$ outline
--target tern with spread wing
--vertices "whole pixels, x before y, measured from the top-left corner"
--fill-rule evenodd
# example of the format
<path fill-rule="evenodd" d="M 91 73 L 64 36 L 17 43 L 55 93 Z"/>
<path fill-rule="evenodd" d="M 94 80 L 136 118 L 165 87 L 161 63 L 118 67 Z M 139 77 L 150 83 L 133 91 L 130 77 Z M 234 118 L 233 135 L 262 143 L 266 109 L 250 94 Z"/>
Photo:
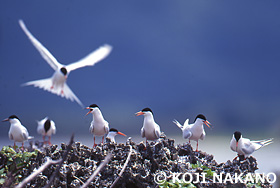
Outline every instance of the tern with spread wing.
<path fill-rule="evenodd" d="M 16 147 L 16 142 L 22 142 L 22 151 L 24 148 L 24 141 L 26 141 L 35 137 L 30 136 L 27 130 L 21 123 L 19 119 L 16 115 L 11 115 L 10 117 L 3 120 L 3 122 L 5 121 L 9 121 L 11 125 L 10 124 L 10 129 L 8 135 L 9 135 L 9 139 L 14 141 L 14 150 Z"/>
<path fill-rule="evenodd" d="M 94 147 L 98 144 L 95 143 L 95 136 L 102 136 L 102 144 L 104 140 L 104 135 L 109 133 L 109 124 L 104 118 L 101 112 L 99 107 L 95 104 L 93 104 L 88 107 L 85 108 L 90 110 L 86 115 L 90 114 L 90 112 L 93 116 L 93 119 L 90 126 L 89 130 L 94 136 L 94 143 L 93 147 Z"/>
<path fill-rule="evenodd" d="M 28 82 L 22 85 L 27 86 L 32 85 L 48 91 L 59 96 L 64 97 L 72 101 L 76 101 L 77 103 L 83 107 L 82 103 L 75 94 L 74 94 L 66 83 L 67 78 L 71 71 L 75 70 L 82 67 L 88 66 L 92 66 L 105 58 L 111 53 L 112 47 L 106 44 L 100 47 L 99 48 L 80 60 L 71 64 L 67 65 L 60 64 L 52 54 L 31 34 L 27 28 L 22 20 L 19 20 L 19 24 L 26 35 L 27 35 L 31 42 L 51 67 L 55 70 L 54 74 L 50 78 L 33 81 Z"/>
<path fill-rule="evenodd" d="M 152 110 L 149 108 L 144 108 L 143 110 L 136 113 L 136 117 L 137 116 L 143 115 L 144 116 L 144 120 L 142 129 L 141 130 L 141 134 L 142 138 L 146 137 L 146 146 L 147 144 L 147 140 L 157 140 L 161 135 L 160 126 L 156 123 L 154 119 Z"/>
<path fill-rule="evenodd" d="M 184 124 L 185 125 L 181 125 L 177 120 L 172 121 L 182 130 L 184 140 L 185 139 L 189 139 L 189 144 L 191 139 L 197 142 L 196 152 L 197 150 L 198 152 L 198 141 L 199 139 L 204 140 L 204 139 L 206 135 L 203 125 L 204 124 L 208 126 L 210 129 L 210 122 L 208 121 L 207 120 L 205 116 L 201 114 L 198 114 L 196 118 L 194 123 L 193 124 L 189 124 L 189 119 L 187 119 Z"/>
<path fill-rule="evenodd" d="M 272 143 L 273 143 L 273 138 L 256 141 L 251 141 L 251 140 L 247 138 L 243 138 L 241 132 L 237 131 L 235 132 L 234 132 L 230 145 L 231 150 L 237 152 L 238 156 L 243 156 L 246 158 L 252 154 L 255 151 L 259 149 Z"/>

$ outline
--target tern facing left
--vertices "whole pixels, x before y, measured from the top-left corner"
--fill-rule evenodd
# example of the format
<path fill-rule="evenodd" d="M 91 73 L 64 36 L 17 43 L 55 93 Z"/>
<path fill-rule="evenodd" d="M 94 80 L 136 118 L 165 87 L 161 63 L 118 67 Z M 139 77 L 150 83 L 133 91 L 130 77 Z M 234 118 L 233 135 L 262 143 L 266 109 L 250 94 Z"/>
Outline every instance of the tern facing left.
<path fill-rule="evenodd" d="M 146 137 L 146 146 L 147 144 L 147 140 L 157 140 L 160 136 L 161 135 L 160 126 L 156 123 L 154 119 L 152 110 L 149 108 L 144 108 L 143 110 L 136 113 L 136 116 L 144 115 L 144 119 L 143 126 L 141 129 L 141 134 L 142 138 Z"/>
<path fill-rule="evenodd" d="M 205 116 L 201 114 L 197 115 L 194 123 L 193 124 L 189 124 L 189 119 L 186 120 L 183 126 L 176 120 L 173 121 L 173 123 L 175 123 L 182 131 L 184 140 L 185 139 L 189 139 L 189 144 L 191 139 L 197 142 L 196 152 L 197 150 L 198 152 L 198 141 L 199 139 L 204 140 L 204 139 L 206 135 L 203 125 L 204 124 L 208 126 L 210 128 L 211 123 L 208 121 L 207 120 Z"/>
<path fill-rule="evenodd" d="M 116 129 L 114 128 L 110 128 L 109 132 L 106 138 L 110 138 L 111 142 L 116 143 L 115 140 L 115 136 L 118 135 L 126 136 L 124 133 L 120 132 Z"/>
<path fill-rule="evenodd" d="M 104 119 L 102 114 L 99 108 L 96 104 L 93 104 L 88 107 L 85 108 L 90 110 L 86 115 L 90 114 L 90 112 L 93 116 L 93 119 L 90 126 L 89 130 L 94 136 L 94 143 L 93 147 L 94 147 L 98 144 L 95 143 L 95 136 L 102 136 L 102 144 L 104 140 L 104 135 L 109 133 L 109 123 Z"/>
<path fill-rule="evenodd" d="M 41 134 L 43 137 L 44 144 L 46 144 L 47 142 L 45 141 L 45 137 L 48 136 L 48 143 L 50 146 L 51 144 L 50 140 L 52 135 L 56 133 L 56 127 L 54 121 L 49 119 L 50 118 L 46 117 L 40 121 L 37 121 L 38 125 L 37 130 L 38 134 Z"/>
<path fill-rule="evenodd" d="M 238 156 L 243 156 L 246 158 L 252 154 L 255 151 L 259 149 L 272 143 L 273 143 L 273 138 L 256 141 L 251 141 L 251 140 L 247 138 L 243 138 L 241 132 L 237 131 L 235 132 L 234 133 L 232 139 L 230 143 L 230 147 L 233 151 L 237 152 Z M 236 156 L 235 160 L 237 158 Z"/>
<path fill-rule="evenodd" d="M 3 120 L 3 122 L 5 121 L 9 121 L 11 125 L 10 124 L 10 129 L 8 135 L 9 135 L 9 139 L 14 141 L 14 150 L 16 147 L 16 142 L 22 142 L 22 149 L 24 149 L 24 141 L 26 141 L 35 137 L 30 136 L 27 130 L 21 123 L 18 117 L 14 115 L 11 115 L 10 117 Z"/>
<path fill-rule="evenodd" d="M 31 42 L 51 67 L 55 70 L 54 74 L 50 78 L 33 81 L 28 82 L 22 85 L 24 86 L 33 85 L 40 88 L 48 91 L 59 96 L 64 97 L 71 100 L 76 102 L 83 107 L 83 105 L 76 95 L 73 93 L 66 83 L 67 77 L 69 76 L 70 72 L 79 68 L 87 66 L 92 66 L 99 62 L 105 58 L 111 53 L 112 47 L 106 44 L 100 47 L 96 50 L 90 53 L 90 54 L 78 61 L 67 65 L 60 64 L 52 54 L 31 34 L 27 28 L 22 20 L 19 20 L 19 23 L 22 29 L 29 38 Z"/>

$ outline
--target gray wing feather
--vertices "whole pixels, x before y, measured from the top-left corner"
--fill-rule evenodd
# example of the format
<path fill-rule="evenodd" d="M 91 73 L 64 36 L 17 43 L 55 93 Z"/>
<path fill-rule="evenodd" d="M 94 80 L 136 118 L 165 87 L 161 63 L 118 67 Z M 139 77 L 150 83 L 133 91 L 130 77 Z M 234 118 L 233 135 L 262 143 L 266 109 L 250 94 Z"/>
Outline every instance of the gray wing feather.
<path fill-rule="evenodd" d="M 188 130 L 184 130 L 183 133 L 183 138 L 185 139 L 189 139 L 192 135 L 192 133 Z"/>
<path fill-rule="evenodd" d="M 144 138 L 145 136 L 145 131 L 143 126 L 141 129 L 141 137 Z"/>
<path fill-rule="evenodd" d="M 157 125 L 154 131 L 156 138 L 159 138 L 161 134 L 160 129 L 161 128 Z"/>

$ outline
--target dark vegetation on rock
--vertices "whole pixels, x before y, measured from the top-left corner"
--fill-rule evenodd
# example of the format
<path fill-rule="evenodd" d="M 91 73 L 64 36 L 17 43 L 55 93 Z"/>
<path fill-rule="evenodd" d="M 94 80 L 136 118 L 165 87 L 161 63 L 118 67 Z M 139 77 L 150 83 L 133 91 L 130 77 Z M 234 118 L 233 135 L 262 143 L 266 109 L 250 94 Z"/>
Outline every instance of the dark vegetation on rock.
<path fill-rule="evenodd" d="M 94 148 L 88 147 L 78 142 L 74 142 L 66 159 L 63 163 L 58 175 L 54 181 L 53 187 L 69 188 L 80 187 L 90 176 L 110 151 L 113 151 L 113 156 L 108 164 L 101 170 L 99 174 L 91 183 L 88 187 L 110 187 L 117 178 L 126 160 L 130 150 L 130 146 L 132 146 L 132 151 L 131 156 L 122 176 L 117 183 L 115 187 L 128 187 L 133 188 L 158 187 L 154 179 L 155 174 L 163 172 L 167 175 L 167 182 L 161 186 L 175 187 L 180 185 L 171 183 L 171 172 L 183 173 L 188 172 L 193 174 L 203 172 L 207 173 L 206 178 L 206 183 L 192 183 L 191 185 L 197 187 L 273 187 L 268 183 L 253 185 L 246 185 L 241 183 L 231 185 L 228 183 L 213 183 L 211 177 L 212 173 L 231 173 L 232 177 L 236 173 L 253 173 L 258 169 L 256 159 L 251 157 L 241 161 L 235 160 L 219 164 L 214 160 L 214 156 L 200 151 L 194 152 L 190 144 L 174 145 L 174 140 L 163 136 L 156 142 L 152 142 L 146 146 L 142 143 L 136 144 L 130 139 L 125 143 L 116 144 L 110 143 L 108 139 L 103 145 L 99 145 Z M 65 152 L 67 145 L 62 143 L 60 148 L 56 145 L 44 148 L 42 147 L 40 151 L 36 151 L 37 155 L 29 159 L 28 164 L 17 173 L 19 174 L 18 181 L 13 181 L 12 187 L 41 166 L 45 161 L 47 157 L 56 160 L 60 159 Z M 48 182 L 50 177 L 54 172 L 58 165 L 52 165 L 25 186 L 27 187 L 44 187 Z M 0 155 L 0 172 L 9 162 L 9 157 L 1 152 Z M 8 168 L 15 168 L 10 166 Z M 7 169 L 5 171 L 12 170 Z"/>

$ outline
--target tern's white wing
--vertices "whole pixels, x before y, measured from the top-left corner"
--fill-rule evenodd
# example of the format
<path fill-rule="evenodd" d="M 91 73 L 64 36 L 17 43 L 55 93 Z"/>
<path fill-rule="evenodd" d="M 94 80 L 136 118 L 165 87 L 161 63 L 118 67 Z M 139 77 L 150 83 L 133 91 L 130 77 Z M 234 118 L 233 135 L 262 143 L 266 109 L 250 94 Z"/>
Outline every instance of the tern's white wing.
<path fill-rule="evenodd" d="M 65 82 L 64 87 L 64 93 L 59 96 L 61 96 L 66 98 L 67 99 L 71 99 L 69 100 L 73 101 L 75 100 L 83 109 L 84 107 L 84 106 L 80 100 L 78 98 L 71 90 Z"/>
<path fill-rule="evenodd" d="M 189 126 L 189 119 L 185 119 L 187 120 L 185 121 L 183 126 L 184 128 L 188 126 Z"/>
<path fill-rule="evenodd" d="M 75 100 L 80 106 L 84 107 L 80 100 L 78 98 L 71 90 L 65 82 L 64 86 L 63 91 L 62 93 L 62 88 L 56 87 L 52 87 L 52 78 L 46 78 L 48 79 L 44 79 L 33 81 L 28 82 L 24 84 L 22 85 L 24 86 L 26 86 L 33 85 L 34 87 L 38 87 L 44 90 L 48 91 L 52 93 L 70 100 L 73 101 Z"/>
<path fill-rule="evenodd" d="M 245 139 L 244 137 L 243 142 L 243 146 L 240 148 L 241 150 L 245 155 L 246 156 L 248 156 L 253 153 L 256 149 L 254 144 L 248 139 Z"/>
<path fill-rule="evenodd" d="M 52 134 L 56 134 L 56 127 L 54 121 L 51 121 Z"/>
<path fill-rule="evenodd" d="M 39 52 L 41 55 L 54 70 L 56 70 L 61 67 L 64 65 L 61 65 L 49 51 L 33 36 L 26 27 L 23 21 L 24 20 L 19 20 L 19 24 L 32 43 Z"/>
<path fill-rule="evenodd" d="M 141 137 L 144 138 L 145 136 L 145 131 L 143 126 L 141 129 Z"/>
<path fill-rule="evenodd" d="M 183 126 L 175 119 L 174 119 L 173 123 L 177 125 L 181 130 L 183 130 Z"/>
<path fill-rule="evenodd" d="M 92 66 L 99 62 L 100 61 L 108 56 L 112 49 L 113 48 L 109 45 L 106 44 L 102 46 L 82 59 L 78 61 L 73 63 L 66 66 L 67 71 L 69 71 L 69 72 L 82 67 L 88 66 Z"/>
<path fill-rule="evenodd" d="M 155 130 L 154 130 L 156 138 L 159 138 L 161 134 L 159 125 L 156 125 L 155 128 Z"/>
<path fill-rule="evenodd" d="M 260 148 L 270 144 L 273 143 L 273 138 L 269 139 L 268 139 L 256 141 L 251 141 L 253 145 L 254 145 L 256 150 L 260 149 Z"/>

